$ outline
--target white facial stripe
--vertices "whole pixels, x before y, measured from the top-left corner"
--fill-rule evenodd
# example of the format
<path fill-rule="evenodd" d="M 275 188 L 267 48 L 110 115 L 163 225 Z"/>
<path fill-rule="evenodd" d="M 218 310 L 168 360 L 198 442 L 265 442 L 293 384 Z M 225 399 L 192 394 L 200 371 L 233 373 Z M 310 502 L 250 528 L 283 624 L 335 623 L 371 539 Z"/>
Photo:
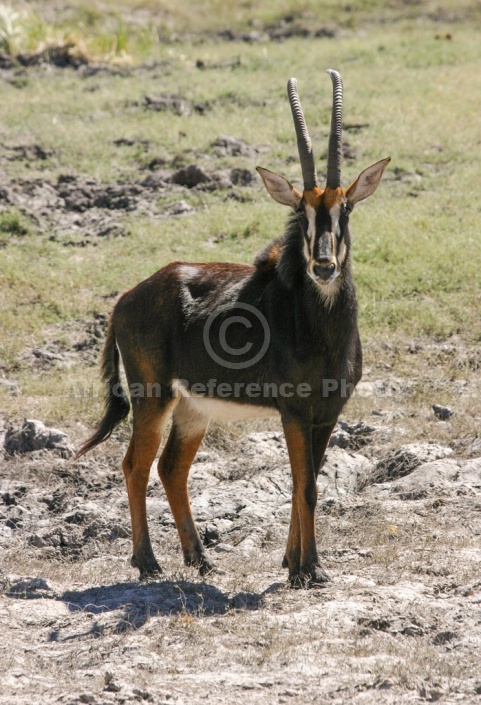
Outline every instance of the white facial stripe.
<path fill-rule="evenodd" d="M 340 212 L 341 208 L 339 204 L 335 204 L 330 211 L 331 222 L 332 228 L 332 232 L 334 236 L 335 248 L 335 253 L 337 257 L 339 264 L 343 263 L 346 253 L 346 248 L 345 243 L 343 238 L 340 243 L 338 239 L 341 233 L 339 222 L 340 216 Z"/>
<path fill-rule="evenodd" d="M 303 252 L 306 262 L 309 262 L 311 258 L 310 256 L 310 252 L 307 240 L 306 241 L 306 237 L 304 237 L 303 242 Z"/>
<path fill-rule="evenodd" d="M 341 210 L 341 205 L 336 203 L 331 208 L 329 212 L 331 219 L 332 247 L 332 255 L 337 258 L 339 265 L 344 261 L 346 254 L 346 246 L 343 238 L 339 243 L 340 229 L 339 223 Z M 310 204 L 305 204 L 305 208 L 306 216 L 308 220 L 307 241 L 304 238 L 304 256 L 308 262 L 314 259 L 314 248 L 316 229 L 316 211 Z"/>
<path fill-rule="evenodd" d="M 305 210 L 308 221 L 308 226 L 307 233 L 309 244 L 307 261 L 312 257 L 313 245 L 315 240 L 316 226 L 316 211 L 311 205 L 307 204 L 305 206 Z"/>
<path fill-rule="evenodd" d="M 340 205 L 338 204 L 333 205 L 330 210 L 331 224 L 331 232 L 337 237 L 340 233 L 339 219 L 340 217 Z"/>

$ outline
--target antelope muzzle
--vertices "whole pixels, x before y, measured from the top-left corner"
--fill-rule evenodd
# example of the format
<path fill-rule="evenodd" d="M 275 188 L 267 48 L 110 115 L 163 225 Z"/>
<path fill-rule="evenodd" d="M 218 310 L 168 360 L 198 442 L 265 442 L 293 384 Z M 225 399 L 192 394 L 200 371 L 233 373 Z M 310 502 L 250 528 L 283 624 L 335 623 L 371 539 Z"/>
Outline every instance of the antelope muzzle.
<path fill-rule="evenodd" d="M 315 279 L 321 284 L 326 284 L 333 280 L 337 275 L 336 266 L 335 262 L 331 261 L 323 261 L 321 262 L 317 261 L 312 264 L 312 272 Z"/>

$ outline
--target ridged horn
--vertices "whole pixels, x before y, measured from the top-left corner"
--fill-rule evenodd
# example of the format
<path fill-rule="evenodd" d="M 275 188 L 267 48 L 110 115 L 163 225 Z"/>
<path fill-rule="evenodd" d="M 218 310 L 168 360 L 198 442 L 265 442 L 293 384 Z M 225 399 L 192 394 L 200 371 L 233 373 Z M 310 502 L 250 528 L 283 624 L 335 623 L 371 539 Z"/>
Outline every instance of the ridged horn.
<path fill-rule="evenodd" d="M 294 77 L 288 80 L 287 89 L 297 137 L 298 148 L 305 190 L 310 190 L 317 186 L 318 184 L 312 145 L 307 128 L 297 90 L 297 81 Z"/>
<path fill-rule="evenodd" d="M 341 183 L 342 143 L 342 114 L 343 92 L 343 85 L 341 76 L 336 70 L 328 69 L 327 72 L 330 76 L 333 84 L 333 100 L 328 151 L 327 170 L 327 186 L 334 189 L 340 187 Z"/>

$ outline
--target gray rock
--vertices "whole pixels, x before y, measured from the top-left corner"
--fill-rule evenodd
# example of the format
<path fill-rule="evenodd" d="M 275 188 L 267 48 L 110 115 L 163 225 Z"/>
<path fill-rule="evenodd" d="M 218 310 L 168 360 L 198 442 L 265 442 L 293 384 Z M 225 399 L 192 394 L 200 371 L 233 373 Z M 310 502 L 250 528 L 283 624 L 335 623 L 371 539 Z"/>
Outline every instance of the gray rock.
<path fill-rule="evenodd" d="M 371 441 L 376 428 L 368 425 L 363 420 L 355 424 L 349 424 L 343 421 L 339 421 L 338 425 L 332 434 L 329 443 L 329 447 L 337 447 L 345 449 L 357 450 Z"/>
<path fill-rule="evenodd" d="M 145 188 L 151 189 L 155 190 L 166 186 L 171 180 L 171 175 L 169 171 L 165 170 L 160 170 L 149 174 L 141 181 L 141 185 Z"/>
<path fill-rule="evenodd" d="M 459 475 L 458 479 L 464 484 L 468 484 L 474 486 L 472 487 L 481 488 L 481 457 L 469 461 L 468 463 L 459 469 Z"/>
<path fill-rule="evenodd" d="M 66 355 L 55 350 L 50 349 L 47 347 L 43 348 L 40 347 L 32 349 L 32 356 L 41 362 L 51 365 L 57 362 L 65 363 L 68 362 Z"/>
<path fill-rule="evenodd" d="M 214 170 L 211 174 L 213 181 L 213 186 L 217 189 L 231 189 L 233 182 L 231 178 L 231 174 L 227 171 L 223 170 Z"/>
<path fill-rule="evenodd" d="M 364 475 L 368 472 L 370 464 L 367 458 L 359 454 L 349 452 L 339 447 L 331 447 L 326 454 L 325 460 L 321 468 L 318 480 L 319 497 L 326 499 L 330 497 L 334 497 L 338 498 L 356 493 Z"/>
<path fill-rule="evenodd" d="M 54 428 L 48 428 L 40 421 L 32 419 L 26 419 L 21 429 L 8 429 L 5 435 L 4 447 L 7 453 L 11 455 L 17 453 L 21 454 L 39 450 L 53 450 L 58 452 L 62 457 L 66 458 L 71 457 L 74 453 L 74 449 L 68 442 L 68 437 L 66 433 Z"/>
<path fill-rule="evenodd" d="M 13 531 L 11 527 L 4 525 L 5 526 L 0 525 L 0 543 L 4 543 L 7 544 L 11 541 Z"/>
<path fill-rule="evenodd" d="M 469 457 L 476 458 L 481 455 L 481 438 L 476 438 L 466 444 L 464 454 Z"/>
<path fill-rule="evenodd" d="M 231 182 L 235 185 L 243 186 L 247 186 L 251 184 L 255 179 L 254 173 L 247 169 L 241 168 L 233 168 L 230 173 L 230 178 Z"/>
<path fill-rule="evenodd" d="M 45 579 L 36 577 L 22 577 L 13 575 L 9 575 L 7 578 L 9 584 L 9 588 L 8 592 L 11 594 L 15 594 L 35 591 L 37 590 L 48 591 L 52 591 L 52 587 Z"/>
<path fill-rule="evenodd" d="M 96 701 L 96 697 L 95 696 L 91 694 L 84 693 L 80 695 L 79 694 L 78 700 L 80 703 L 84 703 L 88 704 L 97 702 Z"/>
<path fill-rule="evenodd" d="M 172 112 L 177 115 L 189 114 L 191 111 L 191 106 L 184 98 L 178 95 L 167 93 L 163 93 L 158 96 L 144 96 L 144 104 L 147 109 L 158 111 L 167 111 Z"/>
<path fill-rule="evenodd" d="M 445 421 L 452 417 L 453 411 L 448 407 L 442 406 L 437 404 L 433 404 L 432 408 L 437 419 Z"/>
<path fill-rule="evenodd" d="M 254 157 L 261 151 L 257 147 L 251 146 L 238 137 L 231 135 L 220 135 L 214 142 L 212 145 L 216 155 L 221 157 L 226 156 L 239 156 Z"/>
<path fill-rule="evenodd" d="M 365 484 L 381 483 L 391 481 L 405 476 L 411 473 L 418 467 L 423 464 L 447 457 L 453 452 L 451 448 L 432 443 L 426 443 L 424 444 L 410 444 L 402 446 L 397 450 L 388 454 L 378 462 L 371 473 L 365 479 Z"/>
<path fill-rule="evenodd" d="M 228 544 L 222 543 L 218 543 L 213 550 L 217 553 L 229 553 L 234 551 L 234 547 Z"/>
<path fill-rule="evenodd" d="M 48 545 L 45 541 L 40 535 L 36 534 L 32 534 L 27 539 L 29 544 L 37 548 L 42 548 Z"/>
<path fill-rule="evenodd" d="M 10 396 L 18 396 L 20 393 L 20 388 L 17 382 L 8 379 L 4 377 L 0 377 L 0 387 L 6 390 Z"/>
<path fill-rule="evenodd" d="M 215 524 L 209 523 L 205 525 L 203 532 L 202 539 L 203 544 L 207 547 L 212 547 L 220 543 L 220 532 L 218 528 Z"/>
<path fill-rule="evenodd" d="M 350 442 L 350 437 L 348 433 L 340 428 L 336 428 L 331 435 L 329 442 L 329 448 L 338 447 L 342 449 L 348 449 Z"/>
<path fill-rule="evenodd" d="M 86 511 L 84 510 L 78 509 L 74 511 L 64 515 L 64 521 L 68 524 L 74 524 L 78 525 L 83 524 L 90 522 L 92 516 L 91 512 Z"/>
<path fill-rule="evenodd" d="M 408 475 L 400 479 L 391 486 L 391 492 L 398 495 L 400 499 L 410 500 L 423 499 L 431 495 L 437 495 L 442 494 L 450 488 L 451 483 L 457 479 L 459 474 L 459 462 L 449 459 L 441 459 L 421 465 Z"/>
<path fill-rule="evenodd" d="M 349 424 L 343 421 L 339 421 L 339 425 L 341 429 L 347 433 L 352 437 L 357 439 L 362 440 L 363 444 L 367 442 L 371 439 L 372 434 L 376 431 L 376 428 L 365 423 L 365 422 L 361 420 L 354 424 Z"/>
<path fill-rule="evenodd" d="M 118 524 L 114 524 L 110 531 L 110 536 L 111 540 L 115 540 L 118 538 L 128 538 L 132 535 L 129 527 Z"/>
<path fill-rule="evenodd" d="M 186 215 L 194 213 L 195 209 L 185 201 L 180 201 L 173 204 L 165 209 L 165 213 L 168 215 L 175 216 L 182 215 Z"/>

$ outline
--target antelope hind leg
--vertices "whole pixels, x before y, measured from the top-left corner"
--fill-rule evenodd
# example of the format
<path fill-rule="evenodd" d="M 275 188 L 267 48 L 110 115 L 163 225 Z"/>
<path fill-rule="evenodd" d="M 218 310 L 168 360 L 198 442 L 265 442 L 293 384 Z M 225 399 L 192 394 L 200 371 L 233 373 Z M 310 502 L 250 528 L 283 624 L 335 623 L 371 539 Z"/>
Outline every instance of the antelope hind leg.
<path fill-rule="evenodd" d="M 188 491 L 188 477 L 191 465 L 208 427 L 209 419 L 189 407 L 188 399 L 182 398 L 174 411 L 172 428 L 167 442 L 159 461 L 158 467 L 159 475 L 164 487 L 178 531 L 184 557 L 185 564 L 198 567 L 199 573 L 204 576 L 214 568 L 208 559 L 194 522 L 191 509 Z"/>
<path fill-rule="evenodd" d="M 127 488 L 131 518 L 133 546 L 133 553 L 131 561 L 132 566 L 139 569 L 141 579 L 160 573 L 161 569 L 155 558 L 152 548 L 148 528 L 146 510 L 146 495 L 150 469 L 161 441 L 163 428 L 170 414 L 170 405 L 161 409 L 157 399 L 145 399 L 140 406 L 134 407 L 133 434 L 125 457 L 122 466 Z"/>

